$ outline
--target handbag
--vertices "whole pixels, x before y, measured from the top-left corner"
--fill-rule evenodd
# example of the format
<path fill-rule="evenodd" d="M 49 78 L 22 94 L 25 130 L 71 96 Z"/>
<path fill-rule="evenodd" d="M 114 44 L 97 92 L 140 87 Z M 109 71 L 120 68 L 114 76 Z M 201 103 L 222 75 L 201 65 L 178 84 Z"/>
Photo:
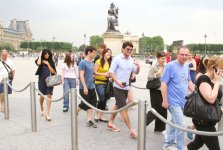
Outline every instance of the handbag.
<path fill-rule="evenodd" d="M 114 97 L 113 85 L 113 81 L 109 80 L 108 79 L 105 91 L 105 96 L 107 100 L 111 98 L 112 97 Z"/>
<path fill-rule="evenodd" d="M 148 80 L 146 86 L 147 89 L 158 89 L 161 85 L 160 78 L 155 78 L 152 80 Z"/>
<path fill-rule="evenodd" d="M 8 73 L 8 78 L 9 80 L 13 80 L 13 77 L 11 69 L 8 64 L 3 61 L 2 62 L 2 63 L 7 71 Z M 6 68 L 6 66 L 7 66 L 7 67 Z"/>
<path fill-rule="evenodd" d="M 222 113 L 220 103 L 218 99 L 216 101 L 214 104 L 211 104 L 209 103 L 205 100 L 197 89 L 196 87 L 196 90 L 184 98 L 187 100 L 184 107 L 184 114 L 185 116 L 200 120 L 211 122 L 219 122 L 221 119 Z"/>
<path fill-rule="evenodd" d="M 47 87 L 52 87 L 62 84 L 62 79 L 61 75 L 58 75 L 54 74 L 56 75 L 51 75 L 45 79 Z"/>

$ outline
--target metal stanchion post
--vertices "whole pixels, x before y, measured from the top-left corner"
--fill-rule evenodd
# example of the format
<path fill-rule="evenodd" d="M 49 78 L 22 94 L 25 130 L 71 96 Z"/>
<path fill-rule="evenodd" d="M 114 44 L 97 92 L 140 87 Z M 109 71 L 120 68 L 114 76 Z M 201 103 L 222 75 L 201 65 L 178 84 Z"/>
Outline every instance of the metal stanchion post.
<path fill-rule="evenodd" d="M 5 115 L 5 119 L 9 119 L 9 109 L 8 94 L 8 89 L 7 78 L 5 78 L 3 79 L 4 85 L 4 103 Z"/>
<path fill-rule="evenodd" d="M 138 107 L 138 139 L 137 150 L 145 150 L 146 148 L 146 101 L 139 100 Z"/>
<path fill-rule="evenodd" d="M 223 131 L 223 115 L 221 119 L 218 123 L 218 131 Z M 223 98 L 221 98 L 221 104 L 223 104 Z M 223 91 L 223 85 L 221 85 L 222 93 Z M 222 81 L 223 81 L 223 80 L 222 79 Z"/>
<path fill-rule="evenodd" d="M 37 130 L 37 126 L 36 111 L 36 101 L 35 86 L 35 82 L 31 82 L 30 85 L 30 97 L 31 111 L 31 128 L 32 132 L 36 132 Z"/>
<path fill-rule="evenodd" d="M 77 123 L 77 89 L 72 88 L 70 92 L 71 102 L 71 138 L 72 150 L 78 150 L 78 138 Z"/>

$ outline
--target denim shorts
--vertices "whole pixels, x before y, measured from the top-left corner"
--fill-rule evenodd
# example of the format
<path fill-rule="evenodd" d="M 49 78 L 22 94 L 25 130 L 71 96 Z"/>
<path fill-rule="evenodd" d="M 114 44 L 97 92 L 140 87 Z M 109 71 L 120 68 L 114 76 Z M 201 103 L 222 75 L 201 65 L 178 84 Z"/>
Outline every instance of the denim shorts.
<path fill-rule="evenodd" d="M 4 93 L 4 84 L 2 83 L 0 83 L 0 93 Z M 11 94 L 12 93 L 12 89 L 8 86 L 8 94 Z M 11 80 L 10 82 L 9 82 L 11 86 L 12 84 Z"/>

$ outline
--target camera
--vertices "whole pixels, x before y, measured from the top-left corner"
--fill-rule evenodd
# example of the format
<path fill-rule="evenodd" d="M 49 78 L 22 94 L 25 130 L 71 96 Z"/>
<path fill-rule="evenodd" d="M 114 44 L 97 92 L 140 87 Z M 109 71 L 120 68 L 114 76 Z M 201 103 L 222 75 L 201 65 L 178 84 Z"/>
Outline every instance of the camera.
<path fill-rule="evenodd" d="M 124 82 L 121 84 L 125 87 L 126 87 L 126 83 Z"/>

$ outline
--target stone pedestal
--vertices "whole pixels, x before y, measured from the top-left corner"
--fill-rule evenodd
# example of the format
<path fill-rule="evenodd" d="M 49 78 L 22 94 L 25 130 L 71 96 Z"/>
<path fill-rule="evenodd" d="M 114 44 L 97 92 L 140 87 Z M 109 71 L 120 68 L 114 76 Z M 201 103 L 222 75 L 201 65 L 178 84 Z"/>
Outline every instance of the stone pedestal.
<path fill-rule="evenodd" d="M 104 42 L 107 46 L 109 48 L 112 50 L 112 56 L 116 56 L 121 53 L 122 43 L 123 35 L 119 32 L 106 32 L 101 36 L 103 36 Z"/>

